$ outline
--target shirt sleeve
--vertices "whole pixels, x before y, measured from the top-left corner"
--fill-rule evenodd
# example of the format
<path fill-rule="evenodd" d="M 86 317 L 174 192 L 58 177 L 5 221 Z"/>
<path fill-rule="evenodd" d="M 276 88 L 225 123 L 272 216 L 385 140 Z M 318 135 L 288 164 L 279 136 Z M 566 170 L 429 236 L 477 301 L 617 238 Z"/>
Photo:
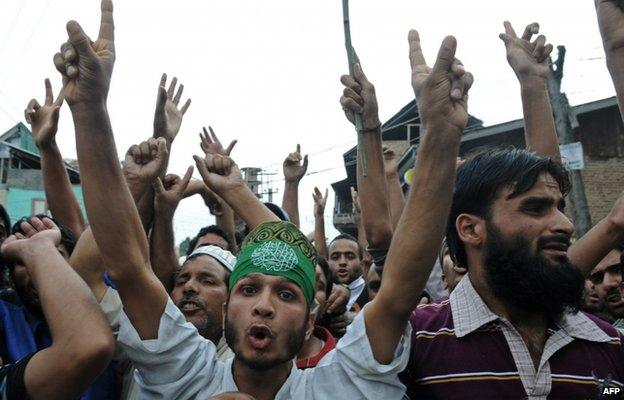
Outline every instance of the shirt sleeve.
<path fill-rule="evenodd" d="M 405 330 L 397 346 L 393 360 L 387 364 L 380 364 L 375 360 L 366 331 L 364 318 L 367 307 L 365 306 L 356 316 L 353 322 L 348 328 L 346 334 L 338 343 L 335 349 L 322 358 L 316 368 L 310 370 L 312 384 L 307 386 L 312 388 L 314 394 L 311 398 L 323 398 L 323 394 L 330 398 L 338 392 L 345 394 L 344 398 L 379 399 L 401 399 L 405 392 L 405 386 L 399 381 L 398 374 L 406 368 L 410 353 L 411 325 L 406 321 Z M 321 392 L 316 391 L 320 388 Z"/>
<path fill-rule="evenodd" d="M 193 324 L 188 323 L 183 315 L 169 298 L 160 322 L 157 339 L 141 340 L 124 311 L 120 314 L 120 328 L 118 340 L 128 358 L 137 368 L 135 379 L 141 389 L 141 398 L 160 399 L 186 399 L 193 398 L 201 391 L 211 386 L 218 387 L 219 383 L 222 378 L 224 366 L 216 358 L 216 348 L 214 344 L 200 336 Z"/>
<path fill-rule="evenodd" d="M 26 366 L 35 353 L 34 353 L 13 364 L 5 365 L 0 368 L 0 393 L 2 400 L 27 400 L 28 398 L 24 377 Z"/>

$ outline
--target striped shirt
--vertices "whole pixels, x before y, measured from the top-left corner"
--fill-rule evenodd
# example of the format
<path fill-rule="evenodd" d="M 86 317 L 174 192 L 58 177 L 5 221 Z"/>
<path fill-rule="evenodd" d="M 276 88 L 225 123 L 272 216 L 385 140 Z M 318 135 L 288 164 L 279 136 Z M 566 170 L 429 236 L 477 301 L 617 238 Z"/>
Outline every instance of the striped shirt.
<path fill-rule="evenodd" d="M 477 293 L 466 275 L 460 282 L 447 300 L 418 307 L 409 319 L 412 325 L 412 345 L 410 361 L 401 378 L 407 389 L 407 395 L 412 399 L 554 399 L 599 398 L 604 388 L 624 388 L 624 349 L 622 345 L 624 338 L 621 333 L 610 325 L 594 317 L 581 313 L 564 315 L 559 323 L 549 327 L 543 352 L 537 372 L 526 346 L 518 331 L 507 321 L 492 312 Z"/>

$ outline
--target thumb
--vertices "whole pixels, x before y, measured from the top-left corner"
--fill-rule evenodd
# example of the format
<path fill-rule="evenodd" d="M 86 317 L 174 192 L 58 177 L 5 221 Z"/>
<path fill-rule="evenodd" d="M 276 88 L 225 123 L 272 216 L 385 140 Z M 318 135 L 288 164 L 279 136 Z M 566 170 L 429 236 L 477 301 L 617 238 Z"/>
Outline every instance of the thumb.
<path fill-rule="evenodd" d="M 168 154 L 167 144 L 165 139 L 161 137 L 157 139 L 157 143 L 158 147 L 157 150 L 157 155 L 156 157 L 161 160 L 166 158 Z"/>
<path fill-rule="evenodd" d="M 196 164 L 197 169 L 199 172 L 205 184 L 210 188 L 210 185 L 208 185 L 210 174 L 208 170 L 204 159 L 194 154 L 193 158 Z"/>
<path fill-rule="evenodd" d="M 308 155 L 305 155 L 304 157 L 303 164 L 303 168 L 307 170 L 308 164 Z"/>
<path fill-rule="evenodd" d="M 194 166 L 189 166 L 186 173 L 183 178 L 180 184 L 180 191 L 182 192 L 186 191 L 187 188 L 191 179 L 194 170 Z"/>
<path fill-rule="evenodd" d="M 78 53 L 79 59 L 88 60 L 94 60 L 96 56 L 92 48 L 90 38 L 87 36 L 78 22 L 72 20 L 67 23 L 66 27 L 70 43 L 72 44 Z"/>
<path fill-rule="evenodd" d="M 455 37 L 451 36 L 447 36 L 443 40 L 435 63 L 432 72 L 433 74 L 446 76 L 446 75 L 450 69 L 451 65 L 455 58 L 455 55 L 457 44 Z"/>

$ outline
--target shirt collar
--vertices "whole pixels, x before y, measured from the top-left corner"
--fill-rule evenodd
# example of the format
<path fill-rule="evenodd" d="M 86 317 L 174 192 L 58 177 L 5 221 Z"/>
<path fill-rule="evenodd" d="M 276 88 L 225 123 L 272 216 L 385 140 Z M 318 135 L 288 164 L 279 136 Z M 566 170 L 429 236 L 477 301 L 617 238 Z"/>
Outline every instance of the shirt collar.
<path fill-rule="evenodd" d="M 359 277 L 350 283 L 348 285 L 349 289 L 352 291 L 364 285 L 365 285 L 365 281 L 361 275 L 360 277 Z"/>
<path fill-rule="evenodd" d="M 456 337 L 461 337 L 465 336 L 486 324 L 500 318 L 491 311 L 483 301 L 472 285 L 467 273 L 457 285 L 450 295 L 450 300 L 451 310 Z"/>
<path fill-rule="evenodd" d="M 491 311 L 474 288 L 469 278 L 469 274 L 465 274 L 450 296 L 450 303 L 456 338 L 465 336 L 488 323 L 500 319 L 500 317 Z M 569 336 L 578 339 L 586 340 L 594 342 L 608 342 L 614 340 L 595 324 L 591 319 L 581 312 L 575 313 L 566 312 L 557 325 L 561 329 Z"/>

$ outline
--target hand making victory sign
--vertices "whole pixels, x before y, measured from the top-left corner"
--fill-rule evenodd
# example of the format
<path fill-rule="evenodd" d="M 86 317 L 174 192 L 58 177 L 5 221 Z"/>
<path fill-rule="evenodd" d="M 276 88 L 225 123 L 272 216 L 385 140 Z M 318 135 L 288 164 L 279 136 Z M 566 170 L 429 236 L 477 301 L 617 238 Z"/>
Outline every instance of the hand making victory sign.
<path fill-rule="evenodd" d="M 421 48 L 419 33 L 415 30 L 411 30 L 408 35 L 410 59 L 412 74 L 412 83 L 422 120 L 439 128 L 451 128 L 460 136 L 468 120 L 467 105 L 467 94 L 473 82 L 472 73 L 466 72 L 461 62 L 455 58 L 457 42 L 453 36 L 447 36 L 443 41 L 439 51 L 437 60 L 432 68 L 427 65 Z"/>
<path fill-rule="evenodd" d="M 78 22 L 72 20 L 67 23 L 68 41 L 61 46 L 61 51 L 54 56 L 54 64 L 58 71 L 62 74 L 65 98 L 70 107 L 80 103 L 105 103 L 108 95 L 109 87 L 115 59 L 113 9 L 112 0 L 102 0 L 101 5 L 101 21 L 98 39 L 94 42 L 87 36 Z"/>
<path fill-rule="evenodd" d="M 553 49 L 552 44 L 546 44 L 546 39 L 544 35 L 540 35 L 531 43 L 532 36 L 539 33 L 539 23 L 531 23 L 526 27 L 522 37 L 518 37 L 514 29 L 509 21 L 504 21 L 505 33 L 501 33 L 499 36 L 504 43 L 506 48 L 508 62 L 516 74 L 519 80 L 527 79 L 533 77 L 542 79 L 546 79 L 550 73 L 549 62 L 549 56 Z"/>
<path fill-rule="evenodd" d="M 51 84 L 49 79 L 45 79 L 45 86 L 46 92 L 45 101 L 43 107 L 35 98 L 29 102 L 25 111 L 25 119 L 31 125 L 33 137 L 38 147 L 49 147 L 55 140 L 55 136 L 57 132 L 59 115 L 60 109 L 64 99 L 62 90 L 54 101 Z"/>

